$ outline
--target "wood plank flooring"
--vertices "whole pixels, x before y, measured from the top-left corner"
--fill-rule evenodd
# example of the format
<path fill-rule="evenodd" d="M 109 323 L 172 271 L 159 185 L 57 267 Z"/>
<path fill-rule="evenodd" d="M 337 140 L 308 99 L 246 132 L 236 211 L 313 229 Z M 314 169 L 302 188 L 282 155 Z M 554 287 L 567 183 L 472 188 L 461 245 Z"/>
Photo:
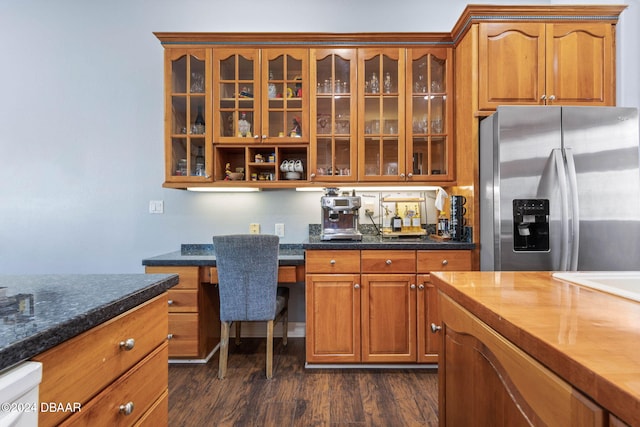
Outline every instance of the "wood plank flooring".
<path fill-rule="evenodd" d="M 169 426 L 301 426 L 348 426 L 385 427 L 438 426 L 437 397 L 437 374 L 434 370 L 330 369 L 304 369 L 305 349 L 304 338 L 289 338 L 288 346 L 283 346 L 280 337 L 274 341 L 274 375 L 272 380 L 265 379 L 265 339 L 244 338 L 239 347 L 230 339 L 228 370 L 225 380 L 217 380 L 218 360 L 217 354 L 205 365 L 171 364 L 169 370 Z"/>

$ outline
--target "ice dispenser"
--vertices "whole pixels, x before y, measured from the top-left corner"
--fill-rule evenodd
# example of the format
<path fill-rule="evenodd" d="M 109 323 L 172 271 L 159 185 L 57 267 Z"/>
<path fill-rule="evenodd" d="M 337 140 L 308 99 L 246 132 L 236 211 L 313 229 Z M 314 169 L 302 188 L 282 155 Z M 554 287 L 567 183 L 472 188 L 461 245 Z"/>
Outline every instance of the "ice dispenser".
<path fill-rule="evenodd" d="M 514 251 L 541 252 L 549 251 L 549 200 L 545 199 L 513 199 L 513 246 Z"/>

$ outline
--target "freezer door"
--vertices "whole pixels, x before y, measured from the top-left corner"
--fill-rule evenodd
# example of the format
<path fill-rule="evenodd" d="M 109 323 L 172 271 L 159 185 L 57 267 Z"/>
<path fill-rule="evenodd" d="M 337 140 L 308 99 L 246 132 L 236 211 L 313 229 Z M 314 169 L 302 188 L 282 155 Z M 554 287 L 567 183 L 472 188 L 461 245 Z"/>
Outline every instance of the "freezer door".
<path fill-rule="evenodd" d="M 575 165 L 579 222 L 579 241 L 576 269 L 581 270 L 637 270 L 640 265 L 640 170 L 638 109 L 632 108 L 605 107 L 562 107 L 563 148 L 572 154 Z"/>
<path fill-rule="evenodd" d="M 554 150 L 561 149 L 560 107 L 535 107 L 518 106 L 514 107 L 499 107 L 487 123 L 481 122 L 481 160 L 480 164 L 481 182 L 481 268 L 485 270 L 555 270 L 560 265 L 561 223 L 560 201 L 561 195 L 557 185 L 558 167 Z M 548 198 L 550 211 L 550 250 L 545 252 L 514 251 L 513 199 L 535 199 Z M 491 226 L 485 227 L 490 220 Z M 489 178 L 489 167 L 492 173 Z M 490 244 L 493 250 L 487 249 Z"/>

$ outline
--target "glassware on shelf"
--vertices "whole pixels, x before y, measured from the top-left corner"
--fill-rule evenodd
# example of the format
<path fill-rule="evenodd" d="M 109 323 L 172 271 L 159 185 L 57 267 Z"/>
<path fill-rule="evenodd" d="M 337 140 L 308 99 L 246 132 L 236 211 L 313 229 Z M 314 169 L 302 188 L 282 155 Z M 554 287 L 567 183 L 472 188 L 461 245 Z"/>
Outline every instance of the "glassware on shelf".
<path fill-rule="evenodd" d="M 370 93 L 375 93 L 373 94 L 379 93 L 380 89 L 379 81 L 376 72 L 373 72 L 372 75 L 369 85 Z"/>
<path fill-rule="evenodd" d="M 240 118 L 238 122 L 238 136 L 241 137 L 251 137 L 251 126 L 247 119 L 246 112 L 242 112 Z"/>
<path fill-rule="evenodd" d="M 420 74 L 414 84 L 414 92 L 418 93 L 422 93 L 426 92 L 426 86 L 424 76 Z"/>
<path fill-rule="evenodd" d="M 391 77 L 389 72 L 388 71 L 385 75 L 384 83 L 384 89 L 385 93 L 391 93 L 392 84 Z"/>
<path fill-rule="evenodd" d="M 204 78 L 203 74 L 195 72 L 194 71 L 191 75 L 191 87 L 190 89 L 192 93 L 203 93 L 204 91 Z"/>
<path fill-rule="evenodd" d="M 271 98 L 276 98 L 277 96 L 277 90 L 276 85 L 272 82 L 273 78 L 273 74 L 270 70 L 269 75 L 268 92 L 268 96 L 271 100 Z"/>

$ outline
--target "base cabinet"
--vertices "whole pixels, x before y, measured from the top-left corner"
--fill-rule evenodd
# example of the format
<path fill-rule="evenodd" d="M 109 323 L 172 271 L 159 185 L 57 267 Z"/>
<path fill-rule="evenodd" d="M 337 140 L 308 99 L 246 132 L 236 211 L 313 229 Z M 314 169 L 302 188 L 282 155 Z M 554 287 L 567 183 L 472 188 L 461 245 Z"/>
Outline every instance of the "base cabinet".
<path fill-rule="evenodd" d="M 441 426 L 465 426 L 475 423 L 481 425 L 504 426 L 555 425 L 568 426 L 606 426 L 606 412 L 599 406 L 495 331 L 443 293 L 439 293 L 439 301 L 442 318 L 443 345 L 439 368 L 439 414 Z"/>
<path fill-rule="evenodd" d="M 31 359 L 43 363 L 43 375 L 39 390 L 40 406 L 53 409 L 39 412 L 38 426 L 66 425 L 117 426 L 142 425 L 146 419 L 153 420 L 154 425 L 166 425 L 168 417 L 166 398 L 168 391 L 167 311 L 167 295 L 163 294 L 115 318 L 95 327 L 48 350 Z"/>
<path fill-rule="evenodd" d="M 179 284 L 168 291 L 169 333 L 169 359 L 190 359 L 205 360 L 219 342 L 220 336 L 219 311 L 219 299 L 216 287 L 210 283 L 209 267 L 187 266 L 183 267 L 171 266 L 146 266 L 145 273 L 170 273 L 179 275 Z"/>
<path fill-rule="evenodd" d="M 435 289 L 429 279 L 428 271 L 459 270 L 471 270 L 471 252 L 467 250 L 424 251 L 408 250 L 306 250 L 306 359 L 308 363 L 437 363 L 439 346 L 438 329 L 439 319 Z"/>

